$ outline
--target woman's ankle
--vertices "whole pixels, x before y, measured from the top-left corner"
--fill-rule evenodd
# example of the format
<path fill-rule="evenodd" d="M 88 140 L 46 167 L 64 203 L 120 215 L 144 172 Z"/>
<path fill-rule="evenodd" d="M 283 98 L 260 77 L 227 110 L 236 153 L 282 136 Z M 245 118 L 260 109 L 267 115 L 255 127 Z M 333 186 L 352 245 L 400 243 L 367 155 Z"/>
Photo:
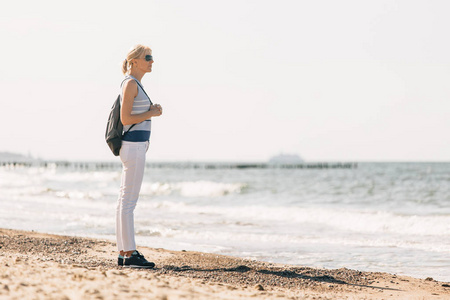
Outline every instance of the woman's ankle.
<path fill-rule="evenodd" d="M 135 250 L 130 250 L 132 251 L 120 251 L 120 252 L 119 254 L 124 257 L 130 257 Z"/>

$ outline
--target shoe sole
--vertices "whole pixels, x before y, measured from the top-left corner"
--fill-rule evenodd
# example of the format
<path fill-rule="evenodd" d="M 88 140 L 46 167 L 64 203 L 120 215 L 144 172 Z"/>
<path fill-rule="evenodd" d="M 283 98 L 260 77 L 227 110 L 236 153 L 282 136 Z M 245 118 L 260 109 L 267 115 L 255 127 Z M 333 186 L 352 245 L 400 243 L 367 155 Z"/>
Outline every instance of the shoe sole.
<path fill-rule="evenodd" d="M 148 269 L 152 269 L 156 266 L 146 266 L 130 265 L 123 265 L 124 268 L 139 268 Z"/>

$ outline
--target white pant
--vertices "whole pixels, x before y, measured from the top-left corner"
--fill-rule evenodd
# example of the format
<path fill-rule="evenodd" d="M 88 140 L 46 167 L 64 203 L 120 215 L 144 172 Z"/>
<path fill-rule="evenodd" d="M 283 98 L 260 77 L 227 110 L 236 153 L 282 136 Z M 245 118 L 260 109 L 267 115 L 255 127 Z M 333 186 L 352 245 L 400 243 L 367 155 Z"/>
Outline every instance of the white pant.
<path fill-rule="evenodd" d="M 131 142 L 123 141 L 120 153 L 120 157 L 123 167 L 121 182 L 120 193 L 117 205 L 116 216 L 116 228 L 117 246 L 119 251 L 127 251 L 136 250 L 134 227 L 134 212 L 141 188 L 145 167 L 146 153 L 150 142 Z"/>

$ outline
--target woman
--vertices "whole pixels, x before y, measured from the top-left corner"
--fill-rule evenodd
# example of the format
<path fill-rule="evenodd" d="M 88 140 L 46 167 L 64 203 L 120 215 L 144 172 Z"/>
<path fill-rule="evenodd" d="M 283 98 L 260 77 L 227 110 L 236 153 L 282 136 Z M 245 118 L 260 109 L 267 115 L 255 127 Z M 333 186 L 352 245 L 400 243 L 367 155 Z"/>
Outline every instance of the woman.
<path fill-rule="evenodd" d="M 127 58 L 123 62 L 122 70 L 126 77 L 122 83 L 121 100 L 121 119 L 124 126 L 124 133 L 120 155 L 123 167 L 120 192 L 116 214 L 116 228 L 117 244 L 119 252 L 118 265 L 127 267 L 146 268 L 153 268 L 155 264 L 146 260 L 136 249 L 134 229 L 134 211 L 140 192 L 144 173 L 146 154 L 148 149 L 151 129 L 151 118 L 162 115 L 162 107 L 157 104 L 153 105 L 150 99 L 144 91 L 140 82 L 144 75 L 151 72 L 153 63 L 152 51 L 148 46 L 137 45 L 128 52 Z"/>

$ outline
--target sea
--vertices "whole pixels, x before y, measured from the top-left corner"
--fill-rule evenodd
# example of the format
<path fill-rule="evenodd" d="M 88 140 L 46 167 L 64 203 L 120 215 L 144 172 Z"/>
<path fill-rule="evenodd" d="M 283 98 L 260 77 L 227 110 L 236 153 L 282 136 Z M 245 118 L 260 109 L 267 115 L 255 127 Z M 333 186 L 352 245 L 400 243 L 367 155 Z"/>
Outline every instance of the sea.
<path fill-rule="evenodd" d="M 188 163 L 148 163 L 135 215 L 137 245 L 175 250 L 202 251 L 276 263 L 323 268 L 346 268 L 364 271 L 385 272 L 450 282 L 450 163 L 365 162 L 346 167 L 334 167 L 330 164 L 300 167 L 281 167 L 262 164 L 246 165 L 215 163 L 202 164 Z M 115 213 L 121 174 L 121 164 L 40 162 L 21 165 L 4 164 L 0 166 L 0 227 L 14 229 L 115 240 Z"/>

